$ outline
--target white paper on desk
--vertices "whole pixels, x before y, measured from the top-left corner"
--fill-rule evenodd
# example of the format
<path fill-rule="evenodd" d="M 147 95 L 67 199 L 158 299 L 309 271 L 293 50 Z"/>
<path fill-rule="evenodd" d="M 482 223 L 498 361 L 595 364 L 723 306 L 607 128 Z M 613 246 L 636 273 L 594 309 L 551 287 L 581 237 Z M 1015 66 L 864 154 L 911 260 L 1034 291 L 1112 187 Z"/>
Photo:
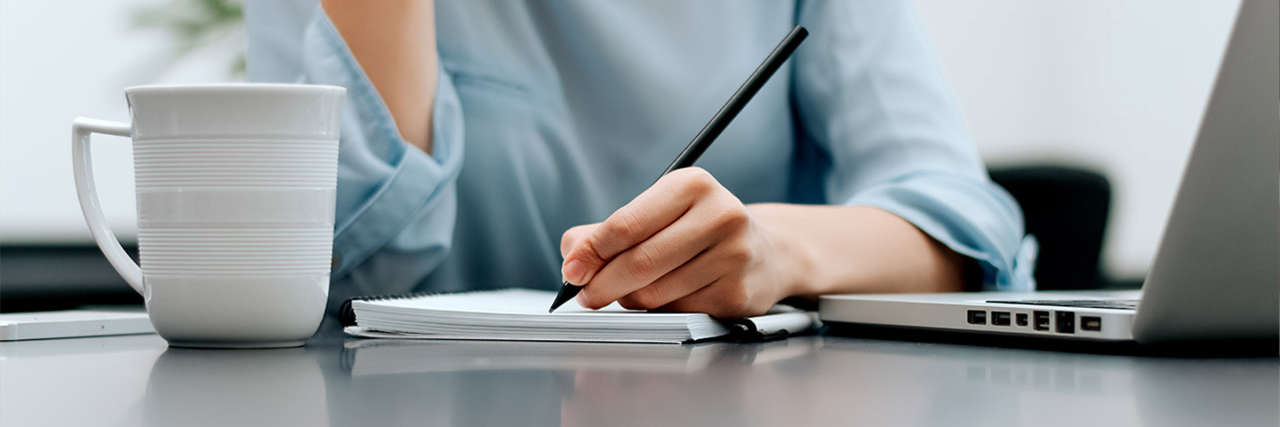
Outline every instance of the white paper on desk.
<path fill-rule="evenodd" d="M 677 343 L 718 337 L 728 334 L 728 328 L 709 316 L 701 313 L 653 313 L 623 309 L 615 303 L 603 309 L 594 311 L 585 309 L 572 300 L 554 313 L 547 313 L 547 309 L 556 292 L 518 289 L 510 289 L 364 301 L 358 300 L 351 302 L 358 328 L 348 332 L 358 336 L 393 335 L 397 338 L 444 339 L 659 343 Z"/>

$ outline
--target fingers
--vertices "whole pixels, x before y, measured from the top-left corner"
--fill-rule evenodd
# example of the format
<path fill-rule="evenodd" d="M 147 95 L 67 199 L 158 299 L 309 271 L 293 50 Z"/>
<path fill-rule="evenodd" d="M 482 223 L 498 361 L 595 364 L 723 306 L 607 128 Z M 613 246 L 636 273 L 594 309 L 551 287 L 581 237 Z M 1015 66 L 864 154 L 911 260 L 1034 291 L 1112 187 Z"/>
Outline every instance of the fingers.
<path fill-rule="evenodd" d="M 720 186 L 709 173 L 699 168 L 686 168 L 668 174 L 597 226 L 567 252 L 562 270 L 565 281 L 581 286 L 591 282 L 594 276 L 613 258 L 666 228 L 683 215 L 700 198 L 715 191 Z"/>
<path fill-rule="evenodd" d="M 696 205 L 686 214 L 648 239 L 609 260 L 578 295 L 578 301 L 583 307 L 594 309 L 603 307 L 620 298 L 645 287 L 693 259 L 722 238 L 722 230 L 709 226 L 717 213 L 714 204 L 703 203 Z"/>
<path fill-rule="evenodd" d="M 659 311 L 682 312 L 702 312 L 718 318 L 738 318 L 761 314 L 768 310 L 768 305 L 763 308 L 754 307 L 745 287 L 741 283 L 741 277 L 729 276 L 724 276 L 712 283 L 682 298 L 676 300 L 660 308 Z"/>
<path fill-rule="evenodd" d="M 648 285 L 632 292 L 618 300 L 624 308 L 642 310 L 655 310 L 676 300 L 687 296 L 709 285 L 734 268 L 730 259 L 724 257 L 716 246 L 701 253 L 685 264 Z"/>

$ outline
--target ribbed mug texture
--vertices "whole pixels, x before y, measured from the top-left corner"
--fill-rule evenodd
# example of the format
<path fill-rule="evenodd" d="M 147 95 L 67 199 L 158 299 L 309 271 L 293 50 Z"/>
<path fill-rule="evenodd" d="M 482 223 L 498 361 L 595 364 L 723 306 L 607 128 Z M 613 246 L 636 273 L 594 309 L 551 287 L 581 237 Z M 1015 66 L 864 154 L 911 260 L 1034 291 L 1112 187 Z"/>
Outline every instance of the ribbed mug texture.
<path fill-rule="evenodd" d="M 139 200 L 139 242 L 143 275 L 199 275 L 324 274 L 329 273 L 333 226 L 333 206 L 336 184 L 337 140 L 274 135 L 269 138 L 223 135 L 206 137 L 134 139 L 135 178 Z"/>

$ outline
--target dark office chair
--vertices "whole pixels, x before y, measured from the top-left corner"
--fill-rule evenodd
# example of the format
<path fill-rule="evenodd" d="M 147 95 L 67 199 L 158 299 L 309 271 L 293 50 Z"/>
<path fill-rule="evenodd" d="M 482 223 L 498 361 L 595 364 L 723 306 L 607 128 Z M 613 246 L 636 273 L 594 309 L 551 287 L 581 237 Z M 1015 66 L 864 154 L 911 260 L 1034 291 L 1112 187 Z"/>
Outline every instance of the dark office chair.
<path fill-rule="evenodd" d="M 1101 274 L 1099 258 L 1110 207 L 1111 191 L 1109 181 L 1101 174 L 1080 168 L 1053 166 L 1015 166 L 989 170 L 992 180 L 1007 190 L 1021 206 L 1025 217 L 1026 231 L 1036 237 L 1041 245 L 1034 276 L 1039 290 L 1099 289 L 1111 285 Z"/>

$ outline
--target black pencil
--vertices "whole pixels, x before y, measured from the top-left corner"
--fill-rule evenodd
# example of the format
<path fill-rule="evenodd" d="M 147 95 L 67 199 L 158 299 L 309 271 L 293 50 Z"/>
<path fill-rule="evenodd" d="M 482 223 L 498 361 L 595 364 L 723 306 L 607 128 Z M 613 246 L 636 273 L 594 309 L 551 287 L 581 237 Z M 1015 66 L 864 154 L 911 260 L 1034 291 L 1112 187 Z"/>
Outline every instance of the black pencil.
<path fill-rule="evenodd" d="M 675 170 L 692 166 L 700 156 L 728 126 L 738 114 L 771 77 L 792 54 L 808 34 L 807 30 L 798 24 L 786 36 L 700 131 L 662 173 L 658 178 Z M 552 312 L 579 293 L 584 288 L 565 281 L 548 311 Z"/>

